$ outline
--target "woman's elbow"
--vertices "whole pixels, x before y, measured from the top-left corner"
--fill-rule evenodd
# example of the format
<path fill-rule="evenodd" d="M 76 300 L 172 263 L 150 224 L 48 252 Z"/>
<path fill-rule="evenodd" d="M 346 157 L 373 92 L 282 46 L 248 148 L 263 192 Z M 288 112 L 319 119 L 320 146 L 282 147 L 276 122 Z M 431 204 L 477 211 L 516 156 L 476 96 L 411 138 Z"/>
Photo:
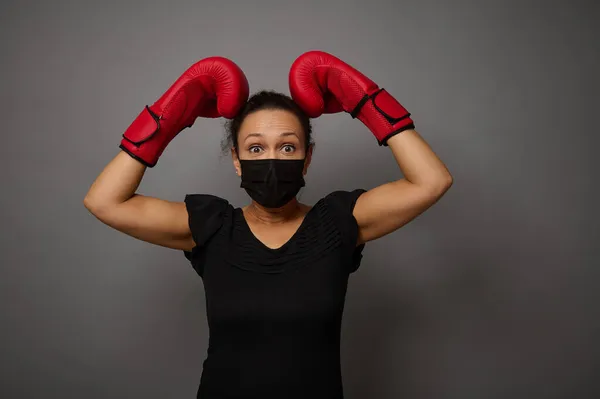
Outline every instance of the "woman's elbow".
<path fill-rule="evenodd" d="M 440 188 L 441 192 L 440 196 L 446 193 L 450 188 L 453 184 L 453 176 L 448 172 L 444 177 L 440 179 Z"/>
<path fill-rule="evenodd" d="M 433 179 L 428 186 L 430 195 L 436 199 L 436 200 L 443 196 L 450 188 L 453 184 L 454 180 L 452 175 L 447 171 L 443 172 L 445 173 L 440 173 L 440 175 Z"/>
<path fill-rule="evenodd" d="M 448 170 L 444 176 L 441 180 L 442 185 L 444 189 L 444 191 L 447 191 L 453 184 L 454 179 L 453 178 L 453 177 Z"/>
<path fill-rule="evenodd" d="M 97 217 L 98 219 L 102 219 L 102 215 L 106 214 L 110 207 L 93 197 L 88 194 L 84 197 L 83 202 L 84 207 L 93 215 Z"/>

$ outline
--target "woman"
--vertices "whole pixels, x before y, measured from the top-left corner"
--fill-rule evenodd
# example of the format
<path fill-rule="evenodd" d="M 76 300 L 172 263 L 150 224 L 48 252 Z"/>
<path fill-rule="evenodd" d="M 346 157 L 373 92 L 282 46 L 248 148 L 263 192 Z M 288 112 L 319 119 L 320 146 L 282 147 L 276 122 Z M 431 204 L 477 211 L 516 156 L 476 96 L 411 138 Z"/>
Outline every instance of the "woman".
<path fill-rule="evenodd" d="M 340 329 L 348 278 L 359 266 L 364 244 L 397 230 L 434 204 L 453 183 L 449 172 L 415 130 L 409 114 L 396 100 L 355 69 L 327 53 L 312 51 L 297 58 L 289 74 L 292 98 L 273 92 L 260 92 L 248 99 L 247 79 L 235 64 L 224 58 L 208 58 L 192 66 L 152 107 L 146 107 L 124 134 L 120 152 L 97 178 L 83 202 L 99 220 L 126 234 L 151 243 L 183 251 L 204 282 L 210 336 L 208 354 L 204 362 L 197 398 L 343 398 L 340 358 Z M 236 209 L 224 199 L 206 194 L 188 194 L 182 202 L 172 202 L 135 194 L 146 168 L 153 167 L 169 142 L 183 129 L 192 125 L 197 117 L 228 117 L 228 135 L 235 172 L 241 177 L 241 185 L 252 199 L 249 205 Z M 405 178 L 369 190 L 337 191 L 329 193 L 312 206 L 299 203 L 296 198 L 309 167 L 312 154 L 310 117 L 345 111 L 364 123 L 382 146 L 389 146 Z"/>

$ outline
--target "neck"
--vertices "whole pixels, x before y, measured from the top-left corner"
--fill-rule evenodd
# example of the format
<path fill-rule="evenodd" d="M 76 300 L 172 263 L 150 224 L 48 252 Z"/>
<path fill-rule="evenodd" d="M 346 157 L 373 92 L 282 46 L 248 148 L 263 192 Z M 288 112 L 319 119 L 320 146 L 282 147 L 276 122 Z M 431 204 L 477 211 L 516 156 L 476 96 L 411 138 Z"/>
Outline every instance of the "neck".
<path fill-rule="evenodd" d="M 301 205 L 295 198 L 281 208 L 266 208 L 262 206 L 254 201 L 246 207 L 246 213 L 258 222 L 265 224 L 275 224 L 288 221 L 297 217 L 301 209 Z"/>

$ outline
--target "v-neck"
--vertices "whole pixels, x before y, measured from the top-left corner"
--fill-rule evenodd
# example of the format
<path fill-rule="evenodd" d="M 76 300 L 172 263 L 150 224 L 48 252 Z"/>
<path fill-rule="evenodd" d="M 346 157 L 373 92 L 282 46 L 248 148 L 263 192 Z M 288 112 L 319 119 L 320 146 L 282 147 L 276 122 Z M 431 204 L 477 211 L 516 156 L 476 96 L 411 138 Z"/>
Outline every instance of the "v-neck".
<path fill-rule="evenodd" d="M 290 246 L 297 240 L 306 226 L 309 218 L 313 212 L 316 206 L 312 206 L 306 213 L 303 218 L 299 226 L 296 230 L 286 242 L 277 248 L 273 248 L 268 246 L 255 235 L 247 221 L 244 212 L 242 208 L 236 208 L 237 215 L 240 223 L 254 242 L 264 249 L 271 252 L 278 252 L 286 250 Z"/>

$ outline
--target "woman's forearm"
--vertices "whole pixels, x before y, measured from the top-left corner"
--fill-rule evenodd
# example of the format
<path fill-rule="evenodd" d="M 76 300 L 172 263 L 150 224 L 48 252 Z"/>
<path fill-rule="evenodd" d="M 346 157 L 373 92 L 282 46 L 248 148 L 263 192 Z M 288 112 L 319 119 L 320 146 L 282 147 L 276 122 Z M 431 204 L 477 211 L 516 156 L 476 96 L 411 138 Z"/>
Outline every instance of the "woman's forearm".
<path fill-rule="evenodd" d="M 109 207 L 118 205 L 132 198 L 137 190 L 147 167 L 124 152 L 120 151 L 105 167 L 93 183 L 84 199 L 85 206 L 89 209 L 96 209 Z"/>
<path fill-rule="evenodd" d="M 440 189 L 445 190 L 452 184 L 452 176 L 444 164 L 438 157 L 424 139 L 414 130 L 410 129 L 405 131 L 390 138 L 387 143 L 393 154 L 406 180 L 414 184 L 424 188 L 436 190 Z"/>

